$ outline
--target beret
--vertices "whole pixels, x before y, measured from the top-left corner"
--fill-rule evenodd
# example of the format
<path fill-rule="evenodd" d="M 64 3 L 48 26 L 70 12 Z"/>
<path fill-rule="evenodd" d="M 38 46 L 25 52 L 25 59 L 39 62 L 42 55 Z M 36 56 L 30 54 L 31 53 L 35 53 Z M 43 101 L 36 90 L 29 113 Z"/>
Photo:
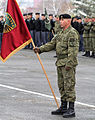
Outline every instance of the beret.
<path fill-rule="evenodd" d="M 35 15 L 40 15 L 40 13 L 35 13 Z"/>
<path fill-rule="evenodd" d="M 66 19 L 70 19 L 72 17 L 68 14 L 62 14 L 58 17 L 61 19 L 61 18 Z"/>

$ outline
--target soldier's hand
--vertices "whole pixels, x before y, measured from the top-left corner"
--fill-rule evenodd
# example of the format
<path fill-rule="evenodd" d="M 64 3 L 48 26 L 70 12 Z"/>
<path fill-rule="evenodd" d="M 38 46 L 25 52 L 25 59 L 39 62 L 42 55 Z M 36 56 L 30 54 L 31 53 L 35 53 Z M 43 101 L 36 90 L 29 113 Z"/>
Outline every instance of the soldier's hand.
<path fill-rule="evenodd" d="M 66 71 L 68 71 L 72 68 L 67 66 L 65 67 Z"/>
<path fill-rule="evenodd" d="M 39 53 L 40 55 L 41 52 L 39 48 L 37 47 L 33 48 L 33 49 L 35 53 Z"/>

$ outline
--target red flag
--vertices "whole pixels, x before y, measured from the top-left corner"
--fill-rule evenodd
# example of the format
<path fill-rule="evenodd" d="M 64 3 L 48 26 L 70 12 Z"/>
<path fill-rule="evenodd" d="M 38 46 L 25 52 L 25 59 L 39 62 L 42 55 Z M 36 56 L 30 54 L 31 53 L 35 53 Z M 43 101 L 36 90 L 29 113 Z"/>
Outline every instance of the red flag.
<path fill-rule="evenodd" d="M 32 40 L 30 33 L 28 30 L 28 29 L 24 20 L 22 14 L 18 5 L 16 1 L 17 0 L 8 0 L 7 9 L 6 15 L 6 19 L 4 31 L 2 40 L 1 53 L 0 59 L 4 62 L 11 56 L 16 53 L 16 52 L 20 50 L 30 43 Z"/>

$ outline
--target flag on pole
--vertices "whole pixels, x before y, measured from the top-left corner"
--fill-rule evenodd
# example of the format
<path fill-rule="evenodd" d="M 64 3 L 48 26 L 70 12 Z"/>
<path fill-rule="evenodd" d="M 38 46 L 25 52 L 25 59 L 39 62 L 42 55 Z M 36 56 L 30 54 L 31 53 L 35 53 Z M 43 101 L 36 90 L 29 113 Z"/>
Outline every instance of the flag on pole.
<path fill-rule="evenodd" d="M 48 16 L 46 8 L 45 9 L 45 26 L 50 32 L 51 26 L 51 22 L 50 24 L 49 16 Z"/>
<path fill-rule="evenodd" d="M 32 40 L 30 33 L 24 20 L 23 16 L 17 3 L 16 0 L 8 0 L 6 15 L 5 21 L 5 25 L 2 39 L 1 54 L 0 59 L 4 62 L 14 54 L 18 51 L 20 50 L 30 43 Z"/>

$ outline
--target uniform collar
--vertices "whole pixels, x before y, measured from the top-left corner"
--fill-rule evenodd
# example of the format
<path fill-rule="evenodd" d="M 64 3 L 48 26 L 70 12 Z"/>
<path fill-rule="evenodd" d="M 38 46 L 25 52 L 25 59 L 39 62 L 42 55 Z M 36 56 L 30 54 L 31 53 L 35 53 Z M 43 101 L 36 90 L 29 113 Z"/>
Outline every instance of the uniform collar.
<path fill-rule="evenodd" d="M 71 24 L 65 31 L 63 29 L 63 33 L 67 33 L 71 28 Z"/>

